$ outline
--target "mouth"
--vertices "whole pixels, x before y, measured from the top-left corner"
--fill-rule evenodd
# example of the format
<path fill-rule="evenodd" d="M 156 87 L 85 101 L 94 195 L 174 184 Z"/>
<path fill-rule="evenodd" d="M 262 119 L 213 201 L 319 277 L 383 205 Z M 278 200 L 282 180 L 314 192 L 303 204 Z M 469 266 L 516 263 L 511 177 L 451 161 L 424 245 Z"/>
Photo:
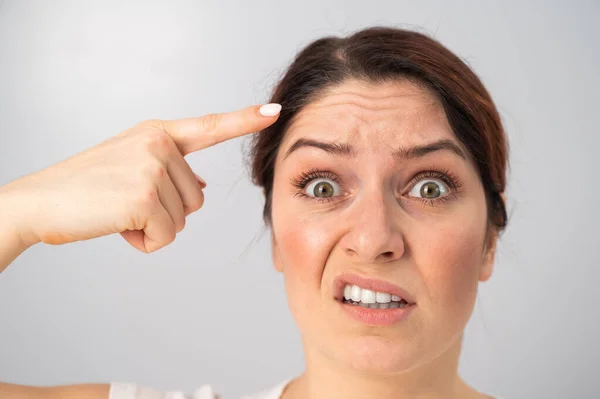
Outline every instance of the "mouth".
<path fill-rule="evenodd" d="M 351 274 L 346 274 L 337 278 L 334 283 L 334 299 L 341 304 L 344 309 L 352 317 L 368 324 L 387 325 L 393 324 L 406 318 L 410 312 L 416 305 L 413 295 L 406 290 L 394 284 L 381 280 L 373 279 Z"/>
<path fill-rule="evenodd" d="M 343 298 L 342 303 L 351 305 L 356 306 L 361 306 L 365 308 L 376 309 L 386 309 L 403 308 L 410 305 L 405 300 L 401 299 L 394 299 L 386 301 L 378 302 L 370 302 L 356 301 L 349 299 Z"/>
<path fill-rule="evenodd" d="M 334 298 L 341 302 L 364 307 L 375 308 L 369 305 L 382 305 L 388 304 L 388 308 L 404 307 L 416 304 L 412 294 L 406 290 L 397 285 L 381 280 L 363 277 L 355 274 L 345 274 L 338 277 L 334 282 Z"/>

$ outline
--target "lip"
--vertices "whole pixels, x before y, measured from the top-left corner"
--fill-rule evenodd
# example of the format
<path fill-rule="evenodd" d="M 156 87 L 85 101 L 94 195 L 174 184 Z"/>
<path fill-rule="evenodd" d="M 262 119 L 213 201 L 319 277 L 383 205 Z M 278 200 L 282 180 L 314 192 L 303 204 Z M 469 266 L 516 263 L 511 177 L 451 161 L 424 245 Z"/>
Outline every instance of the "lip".
<path fill-rule="evenodd" d="M 365 277 L 352 273 L 346 273 L 337 277 L 334 281 L 334 285 L 333 290 L 335 299 L 341 303 L 344 298 L 344 289 L 347 284 L 356 285 L 362 288 L 374 291 L 389 293 L 400 297 L 411 305 L 405 308 L 395 308 L 401 310 L 412 308 L 416 303 L 413 295 L 411 295 L 408 291 L 397 285 L 382 280 Z M 362 309 L 389 312 L 392 312 L 393 310 L 368 309 L 360 307 Z M 354 307 L 356 306 L 350 305 L 348 305 Z"/>
<path fill-rule="evenodd" d="M 358 321 L 368 325 L 377 326 L 390 326 L 398 323 L 408 318 L 408 317 L 416 307 L 416 304 L 411 304 L 403 308 L 383 309 L 379 309 L 365 308 L 361 306 L 348 304 L 338 301 L 337 302 L 348 315 Z"/>

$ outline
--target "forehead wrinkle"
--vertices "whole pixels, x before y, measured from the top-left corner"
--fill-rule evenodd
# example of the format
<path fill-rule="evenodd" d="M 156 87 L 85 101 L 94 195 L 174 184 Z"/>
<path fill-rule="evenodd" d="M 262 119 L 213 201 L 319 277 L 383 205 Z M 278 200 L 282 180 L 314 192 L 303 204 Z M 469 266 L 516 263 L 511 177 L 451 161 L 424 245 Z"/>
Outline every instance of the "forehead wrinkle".
<path fill-rule="evenodd" d="M 391 81 L 376 84 L 355 79 L 351 79 L 343 83 L 333 86 L 326 89 L 312 101 L 305 105 L 294 117 L 290 123 L 304 115 L 316 112 L 323 108 L 342 106 L 347 107 L 357 107 L 356 111 L 365 110 L 392 111 L 397 112 L 403 111 L 414 112 L 414 108 L 420 106 L 424 107 L 440 105 L 435 93 L 423 86 L 405 79 Z"/>
<path fill-rule="evenodd" d="M 396 92 L 381 96 L 370 96 L 365 93 L 356 93 L 347 89 L 338 93 L 330 93 L 313 102 L 306 105 L 290 122 L 288 130 L 292 130 L 296 124 L 312 118 L 319 118 L 318 123 L 322 121 L 322 113 L 326 113 L 325 121 L 329 122 L 333 118 L 340 116 L 345 122 L 350 118 L 354 118 L 361 122 L 371 123 L 370 118 L 378 122 L 399 118 L 403 124 L 418 121 L 426 121 L 430 115 L 437 120 L 441 114 L 446 115 L 437 98 L 422 90 L 405 94 Z M 378 89 L 370 91 L 376 93 Z"/>
<path fill-rule="evenodd" d="M 398 109 L 394 108 L 392 113 L 370 112 L 329 114 L 321 116 L 316 112 L 312 115 L 305 114 L 306 117 L 298 119 L 295 124 L 288 129 L 286 142 L 299 131 L 307 132 L 308 134 L 315 133 L 319 136 L 322 132 L 328 134 L 320 136 L 332 139 L 354 141 L 361 138 L 370 138 L 379 141 L 397 137 L 418 138 L 424 141 L 434 132 L 447 132 L 454 136 L 445 116 L 445 112 L 432 104 L 428 104 L 413 110 L 410 115 L 398 115 Z M 373 132 L 380 133 L 373 136 Z"/>
<path fill-rule="evenodd" d="M 346 108 L 343 113 L 354 112 L 358 114 L 376 112 L 389 112 L 409 115 L 427 110 L 431 108 L 438 108 L 440 105 L 436 99 L 425 97 L 426 101 L 421 101 L 409 99 L 410 96 L 397 96 L 375 97 L 369 98 L 362 94 L 351 94 L 346 92 L 338 95 L 329 95 L 320 101 L 311 103 L 305 106 L 305 108 L 297 114 L 295 119 L 301 119 L 305 117 L 323 112 L 337 112 L 337 108 Z"/>
<path fill-rule="evenodd" d="M 425 104 L 408 109 L 397 105 L 393 107 L 383 108 L 375 108 L 377 107 L 366 108 L 360 105 L 346 103 L 342 104 L 327 105 L 322 107 L 328 107 L 342 108 L 332 112 L 322 113 L 323 109 L 308 109 L 298 114 L 290 123 L 286 133 L 291 134 L 295 131 L 313 126 L 318 130 L 333 130 L 325 127 L 328 125 L 334 125 L 339 126 L 341 122 L 347 130 L 349 125 L 353 125 L 352 130 L 357 129 L 366 125 L 382 125 L 389 124 L 410 129 L 420 130 L 427 125 L 435 124 L 440 121 L 440 117 L 445 120 L 445 113 L 434 103 Z"/>
<path fill-rule="evenodd" d="M 298 130 L 308 133 L 304 138 L 319 139 L 327 138 L 327 141 L 334 141 L 358 144 L 361 140 L 370 140 L 378 146 L 393 138 L 403 137 L 409 143 L 394 143 L 395 147 L 409 145 L 417 145 L 430 140 L 432 133 L 437 133 L 434 138 L 439 139 L 442 132 L 442 138 L 455 137 L 447 120 L 444 109 L 434 93 L 412 82 L 392 82 L 374 85 L 357 81 L 349 81 L 325 91 L 321 96 L 309 103 L 291 119 L 282 142 L 282 148 L 286 146 Z M 374 130 L 379 134 L 373 135 Z"/>

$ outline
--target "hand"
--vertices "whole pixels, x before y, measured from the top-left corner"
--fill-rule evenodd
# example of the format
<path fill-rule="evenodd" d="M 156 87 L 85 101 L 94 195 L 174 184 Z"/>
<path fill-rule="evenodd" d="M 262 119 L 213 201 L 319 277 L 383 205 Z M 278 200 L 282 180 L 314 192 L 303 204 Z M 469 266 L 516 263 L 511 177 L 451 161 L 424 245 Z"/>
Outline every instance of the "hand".
<path fill-rule="evenodd" d="M 0 196 L 8 196 L 16 230 L 28 246 L 41 242 L 55 245 L 94 238 L 119 232 L 127 242 L 140 251 L 150 253 L 170 244 L 184 227 L 186 216 L 202 207 L 204 200 L 203 189 L 206 185 L 191 169 L 183 156 L 227 140 L 264 129 L 277 120 L 281 106 L 271 104 L 263 107 L 254 106 L 231 113 L 207 115 L 203 117 L 169 121 L 153 120 L 145 121 L 92 148 L 48 168 L 24 177 L 0 188 Z"/>

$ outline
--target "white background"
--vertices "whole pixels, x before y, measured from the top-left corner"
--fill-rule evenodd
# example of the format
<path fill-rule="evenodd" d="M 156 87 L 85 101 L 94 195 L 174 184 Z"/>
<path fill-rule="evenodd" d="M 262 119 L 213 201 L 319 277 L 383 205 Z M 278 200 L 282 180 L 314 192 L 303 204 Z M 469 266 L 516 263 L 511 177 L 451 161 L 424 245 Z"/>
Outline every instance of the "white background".
<path fill-rule="evenodd" d="M 419 29 L 436 37 L 475 68 L 491 92 L 501 112 L 512 145 L 509 193 L 510 224 L 501 242 L 495 275 L 483 285 L 467 334 L 460 370 L 466 380 L 481 390 L 508 398 L 599 398 L 600 322 L 596 303 L 600 269 L 597 155 L 600 131 L 600 44 L 600 4 L 596 1 L 334 1 L 318 0 L 286 1 L 0 1 L 0 185 L 47 166 L 94 145 L 145 119 L 187 117 L 235 109 L 266 101 L 273 86 L 297 51 L 319 36 L 345 34 L 368 25 L 390 25 Z M 271 266 L 268 235 L 261 222 L 262 196 L 250 183 L 243 156 L 246 140 L 238 139 L 187 157 L 194 170 L 208 180 L 205 208 L 189 218 L 186 229 L 171 246 L 151 255 L 140 254 L 116 236 L 57 247 L 39 245 L 26 252 L 0 276 L 0 380 L 26 384 L 57 384 L 83 382 L 132 381 L 157 388 L 190 391 L 208 382 L 228 398 L 259 390 L 302 372 L 303 362 L 299 336 L 287 308 L 281 277 Z"/>

